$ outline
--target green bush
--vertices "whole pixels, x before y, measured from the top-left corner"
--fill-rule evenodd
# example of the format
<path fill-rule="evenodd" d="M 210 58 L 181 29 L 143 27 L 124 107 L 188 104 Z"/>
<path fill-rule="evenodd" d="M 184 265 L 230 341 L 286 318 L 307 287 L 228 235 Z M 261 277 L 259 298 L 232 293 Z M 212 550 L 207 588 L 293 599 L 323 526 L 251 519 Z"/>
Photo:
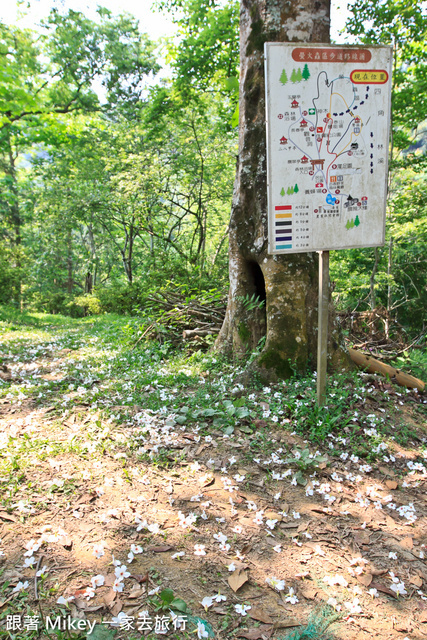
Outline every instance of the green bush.
<path fill-rule="evenodd" d="M 139 310 L 145 306 L 146 301 L 149 291 L 147 286 L 141 280 L 131 284 L 115 284 L 101 289 L 97 289 L 95 293 L 96 297 L 100 304 L 101 310 L 105 312 L 112 312 L 129 315 L 136 314 Z"/>
<path fill-rule="evenodd" d="M 80 296 L 75 297 L 73 301 L 68 303 L 67 307 L 80 307 L 83 311 L 83 315 L 89 316 L 94 315 L 98 315 L 102 313 L 102 309 L 101 302 L 97 296 L 90 294 L 85 294 Z"/>

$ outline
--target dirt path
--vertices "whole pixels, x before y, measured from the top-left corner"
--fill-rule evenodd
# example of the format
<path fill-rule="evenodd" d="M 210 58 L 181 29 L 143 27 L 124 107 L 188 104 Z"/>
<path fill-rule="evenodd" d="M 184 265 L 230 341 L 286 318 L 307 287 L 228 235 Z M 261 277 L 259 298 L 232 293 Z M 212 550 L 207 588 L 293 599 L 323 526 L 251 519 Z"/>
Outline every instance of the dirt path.
<path fill-rule="evenodd" d="M 2 450 L 1 561 L 0 638 L 68 637 L 60 625 L 72 619 L 84 638 L 96 621 L 91 639 L 158 637 L 162 626 L 169 626 L 168 637 L 283 638 L 311 623 L 315 638 L 401 640 L 427 637 L 426 494 L 425 400 L 414 393 L 407 393 L 370 377 L 362 380 L 367 395 L 352 399 L 352 417 L 335 423 L 322 444 L 303 440 L 297 402 L 304 404 L 308 385 L 244 389 L 233 381 L 239 371 L 213 374 L 214 358 L 201 355 L 197 364 L 163 360 L 157 350 L 132 352 L 126 344 L 112 346 L 106 327 L 69 327 L 4 332 L 2 357 L 10 375 L 0 386 L 0 434 Z M 370 461 L 356 455 L 364 440 L 369 443 Z M 187 631 L 170 618 L 170 609 L 187 620 Z M 403 419 L 408 433 L 404 446 L 396 435 Z M 55 636 L 45 634 L 48 627 L 55 624 Z"/>

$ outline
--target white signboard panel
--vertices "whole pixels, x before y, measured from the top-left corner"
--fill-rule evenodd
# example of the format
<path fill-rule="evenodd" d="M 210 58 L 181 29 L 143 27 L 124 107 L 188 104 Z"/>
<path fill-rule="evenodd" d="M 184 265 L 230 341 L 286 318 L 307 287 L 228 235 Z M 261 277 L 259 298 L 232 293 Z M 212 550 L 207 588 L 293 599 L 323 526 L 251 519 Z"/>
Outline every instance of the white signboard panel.
<path fill-rule="evenodd" d="M 266 69 L 268 202 L 269 214 L 269 252 L 274 254 L 378 246 L 384 244 L 389 137 L 392 52 L 390 47 L 366 47 L 267 43 L 265 47 Z"/>

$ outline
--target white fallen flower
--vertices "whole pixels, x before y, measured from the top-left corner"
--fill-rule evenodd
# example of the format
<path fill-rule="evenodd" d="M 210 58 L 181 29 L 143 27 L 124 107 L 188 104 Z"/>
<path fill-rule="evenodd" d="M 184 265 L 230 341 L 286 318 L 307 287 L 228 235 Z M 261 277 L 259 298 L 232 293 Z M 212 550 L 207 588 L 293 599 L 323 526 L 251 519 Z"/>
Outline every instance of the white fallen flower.
<path fill-rule="evenodd" d="M 20 581 L 18 583 L 12 591 L 13 595 L 15 593 L 17 593 L 28 588 L 29 584 L 28 580 L 24 582 Z"/>
<path fill-rule="evenodd" d="M 195 544 L 194 547 L 194 555 L 201 556 L 202 556 L 206 555 L 205 546 L 206 545 L 200 544 Z"/>
<path fill-rule="evenodd" d="M 236 604 L 235 606 L 234 604 L 235 610 L 236 612 L 243 616 L 246 616 L 248 611 L 252 608 L 250 605 L 244 605 L 246 604 L 240 605 L 241 604 Z"/>
<path fill-rule="evenodd" d="M 277 578 L 273 576 L 274 577 L 270 577 L 266 578 L 266 583 L 274 589 L 278 591 L 283 591 L 285 587 L 285 581 Z"/>
<path fill-rule="evenodd" d="M 362 612 L 362 610 L 359 604 L 359 600 L 358 598 L 354 598 L 352 602 L 346 602 L 345 601 L 344 606 L 349 610 L 350 614 L 357 614 Z"/>
<path fill-rule="evenodd" d="M 200 603 L 204 608 L 207 612 L 207 609 L 213 605 L 213 597 L 207 597 L 206 595 Z"/>

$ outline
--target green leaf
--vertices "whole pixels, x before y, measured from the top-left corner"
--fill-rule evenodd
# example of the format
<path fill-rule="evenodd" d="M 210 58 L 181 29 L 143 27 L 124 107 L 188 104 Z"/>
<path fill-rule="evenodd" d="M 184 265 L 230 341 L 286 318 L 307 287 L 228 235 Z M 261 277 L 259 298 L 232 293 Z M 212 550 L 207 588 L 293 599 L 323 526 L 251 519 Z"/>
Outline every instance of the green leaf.
<path fill-rule="evenodd" d="M 184 613 L 188 612 L 188 607 L 184 600 L 180 598 L 174 598 L 170 605 L 171 609 L 180 611 L 180 612 Z"/>
<path fill-rule="evenodd" d="M 92 632 L 87 634 L 87 640 L 112 640 L 115 636 L 117 630 L 110 629 L 100 624 L 96 624 Z"/>
<path fill-rule="evenodd" d="M 234 92 L 238 92 L 239 90 L 239 82 L 238 78 L 234 77 L 229 77 L 225 79 L 224 83 L 224 87 L 226 91 Z"/>
<path fill-rule="evenodd" d="M 179 409 L 180 414 L 181 413 L 186 414 L 190 411 L 190 408 L 188 406 L 184 406 Z"/>
<path fill-rule="evenodd" d="M 174 599 L 174 594 L 173 590 L 166 588 L 159 593 L 160 598 L 165 604 L 170 605 Z"/>
<path fill-rule="evenodd" d="M 243 432 L 247 434 L 252 434 L 253 432 L 253 430 L 248 426 L 243 425 L 238 428 Z"/>
<path fill-rule="evenodd" d="M 236 417 L 239 419 L 247 417 L 249 415 L 249 411 L 247 407 L 239 407 L 236 411 Z"/>
<path fill-rule="evenodd" d="M 239 124 L 239 105 L 237 105 L 235 110 L 232 116 L 231 121 L 231 126 L 233 127 L 237 127 Z"/>
<path fill-rule="evenodd" d="M 304 486 L 307 484 L 307 479 L 306 479 L 301 471 L 298 471 L 295 476 L 296 480 L 299 485 Z"/>
<path fill-rule="evenodd" d="M 209 408 L 202 411 L 202 415 L 206 417 L 210 417 L 216 415 L 217 411 L 215 409 Z"/>
<path fill-rule="evenodd" d="M 228 426 L 224 431 L 225 434 L 228 435 L 232 435 L 234 432 L 234 427 L 232 426 Z"/>
<path fill-rule="evenodd" d="M 198 623 L 202 623 L 204 626 L 205 630 L 208 634 L 209 639 L 210 638 L 214 638 L 215 636 L 212 626 L 206 620 L 202 619 L 197 616 L 190 616 L 186 619 L 191 623 L 197 628 Z"/>

